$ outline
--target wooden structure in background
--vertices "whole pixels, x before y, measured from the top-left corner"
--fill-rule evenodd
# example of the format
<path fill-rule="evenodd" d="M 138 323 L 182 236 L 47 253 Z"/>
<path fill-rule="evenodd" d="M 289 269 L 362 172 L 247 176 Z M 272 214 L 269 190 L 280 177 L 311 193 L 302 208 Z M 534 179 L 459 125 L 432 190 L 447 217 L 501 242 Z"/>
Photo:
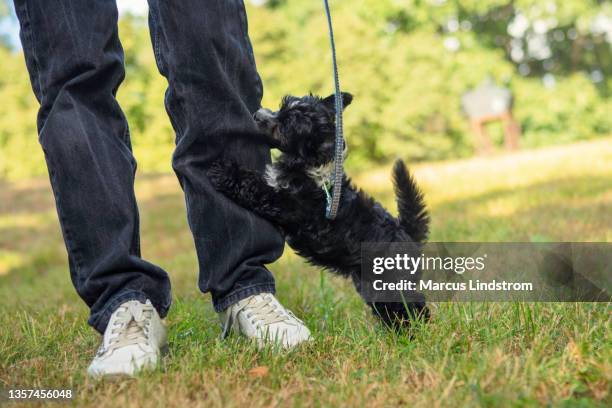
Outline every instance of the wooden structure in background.
<path fill-rule="evenodd" d="M 478 87 L 464 94 L 462 98 L 462 106 L 469 119 L 471 128 L 476 138 L 478 145 L 477 151 L 482 154 L 488 154 L 494 149 L 490 138 L 486 130 L 486 124 L 496 121 L 502 121 L 504 130 L 504 142 L 506 150 L 516 150 L 519 146 L 519 140 L 521 132 L 520 126 L 514 118 L 512 113 L 513 97 L 509 89 L 496 86 L 490 79 Z"/>

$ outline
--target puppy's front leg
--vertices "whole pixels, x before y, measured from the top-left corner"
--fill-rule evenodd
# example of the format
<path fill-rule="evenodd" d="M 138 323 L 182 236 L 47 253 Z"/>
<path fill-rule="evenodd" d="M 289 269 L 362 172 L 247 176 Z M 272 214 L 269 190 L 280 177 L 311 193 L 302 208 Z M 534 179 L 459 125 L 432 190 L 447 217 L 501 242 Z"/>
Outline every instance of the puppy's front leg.
<path fill-rule="evenodd" d="M 237 162 L 217 160 L 208 168 L 207 173 L 210 181 L 216 189 L 240 205 L 273 222 L 277 222 L 278 218 L 281 213 L 280 200 L 275 190 L 267 184 L 262 174 L 252 170 L 241 167 Z"/>

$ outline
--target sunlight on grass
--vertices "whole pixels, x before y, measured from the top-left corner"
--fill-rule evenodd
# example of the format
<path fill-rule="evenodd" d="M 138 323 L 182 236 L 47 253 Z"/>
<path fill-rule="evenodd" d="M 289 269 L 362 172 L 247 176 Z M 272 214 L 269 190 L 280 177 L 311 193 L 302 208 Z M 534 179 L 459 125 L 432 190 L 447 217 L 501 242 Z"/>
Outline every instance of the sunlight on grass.
<path fill-rule="evenodd" d="M 48 216 L 39 214 L 12 214 L 5 216 L 0 216 L 0 230 L 4 229 L 15 228 L 36 228 L 47 221 Z"/>
<path fill-rule="evenodd" d="M 591 142 L 575 143 L 570 149 L 566 146 L 541 149 L 471 159 L 424 164 L 409 165 L 419 182 L 422 183 L 427 193 L 428 202 L 433 205 L 444 202 L 473 197 L 500 187 L 518 189 L 546 181 L 580 176 L 599 175 L 612 176 L 612 137 Z M 371 192 L 387 191 L 391 188 L 390 177 L 391 166 L 361 173 L 355 177 L 355 181 Z"/>
<path fill-rule="evenodd" d="M 0 194 L 0 326 L 11 330 L 0 330 L 0 384 L 77 389 L 77 407 L 134 406 L 371 406 L 607 406 L 612 380 L 612 356 L 610 332 L 612 317 L 609 304 L 529 304 L 515 303 L 467 304 L 433 303 L 431 323 L 415 326 L 409 334 L 395 334 L 382 329 L 372 317 L 350 284 L 306 264 L 288 249 L 280 260 L 270 267 L 276 276 L 278 298 L 304 320 L 314 333 L 314 343 L 284 355 L 260 350 L 241 338 L 219 339 L 220 328 L 208 296 L 202 296 L 197 289 L 197 261 L 185 215 L 184 198 L 173 174 L 139 175 L 136 188 L 141 214 L 143 256 L 167 270 L 173 282 L 174 304 L 169 315 L 170 352 L 159 369 L 137 380 L 94 382 L 83 373 L 98 344 L 99 338 L 86 324 L 87 310 L 72 288 L 51 193 L 46 180 L 38 179 L 7 184 Z M 612 241 L 612 138 L 591 142 L 485 158 L 414 165 L 415 176 L 424 189 L 432 218 L 432 240 L 501 241 Z M 395 212 L 389 165 L 355 174 L 355 182 Z M 261 366 L 268 367 L 265 375 L 254 378 L 248 371 Z"/>
<path fill-rule="evenodd" d="M 2 250 L 0 248 L 0 275 L 4 275 L 8 274 L 10 270 L 20 268 L 25 262 L 24 257 L 20 254 L 8 251 Z"/>

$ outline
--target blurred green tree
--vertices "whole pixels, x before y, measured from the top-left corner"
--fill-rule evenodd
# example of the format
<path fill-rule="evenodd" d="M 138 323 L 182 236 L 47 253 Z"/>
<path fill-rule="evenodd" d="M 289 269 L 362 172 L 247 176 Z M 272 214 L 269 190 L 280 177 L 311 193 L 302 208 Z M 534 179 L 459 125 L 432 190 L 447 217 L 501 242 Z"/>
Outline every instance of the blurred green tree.
<path fill-rule="evenodd" d="M 417 161 L 467 156 L 473 153 L 473 140 L 460 106 L 460 95 L 490 76 L 498 83 L 510 87 L 515 95 L 515 113 L 524 130 L 522 146 L 527 148 L 612 134 L 612 103 L 610 97 L 612 70 L 612 2 L 597 0 L 333 0 L 332 7 L 343 88 L 355 94 L 356 99 L 346 113 L 346 133 L 351 153 L 348 166 L 365 166 L 372 162 L 383 162 L 397 156 Z M 248 5 L 250 32 L 260 73 L 265 85 L 264 106 L 276 107 L 284 94 L 331 93 L 333 88 L 328 34 L 321 1 L 308 0 L 251 0 Z M 157 73 L 144 16 L 124 16 L 120 23 L 120 33 L 125 48 L 127 77 L 117 96 L 129 119 L 135 154 L 143 171 L 169 171 L 174 135 L 163 106 L 165 80 Z M 0 95 L 3 105 L 0 115 L 0 177 L 13 178 L 45 173 L 44 164 L 36 139 L 35 119 L 37 106 L 32 95 L 21 52 L 0 47 Z M 0 13 L 6 13 L 6 3 L 0 2 Z"/>

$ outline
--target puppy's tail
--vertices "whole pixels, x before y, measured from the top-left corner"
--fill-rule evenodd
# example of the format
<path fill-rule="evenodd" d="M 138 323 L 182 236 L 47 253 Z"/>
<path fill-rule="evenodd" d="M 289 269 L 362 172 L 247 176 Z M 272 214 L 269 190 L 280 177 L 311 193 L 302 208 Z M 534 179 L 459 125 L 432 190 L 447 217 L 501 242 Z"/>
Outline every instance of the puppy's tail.
<path fill-rule="evenodd" d="M 394 165 L 393 172 L 393 180 L 399 214 L 399 221 L 401 226 L 404 230 L 415 242 L 422 243 L 426 241 L 429 230 L 429 217 L 423 195 L 412 176 L 411 176 L 402 160 L 397 160 Z"/>

